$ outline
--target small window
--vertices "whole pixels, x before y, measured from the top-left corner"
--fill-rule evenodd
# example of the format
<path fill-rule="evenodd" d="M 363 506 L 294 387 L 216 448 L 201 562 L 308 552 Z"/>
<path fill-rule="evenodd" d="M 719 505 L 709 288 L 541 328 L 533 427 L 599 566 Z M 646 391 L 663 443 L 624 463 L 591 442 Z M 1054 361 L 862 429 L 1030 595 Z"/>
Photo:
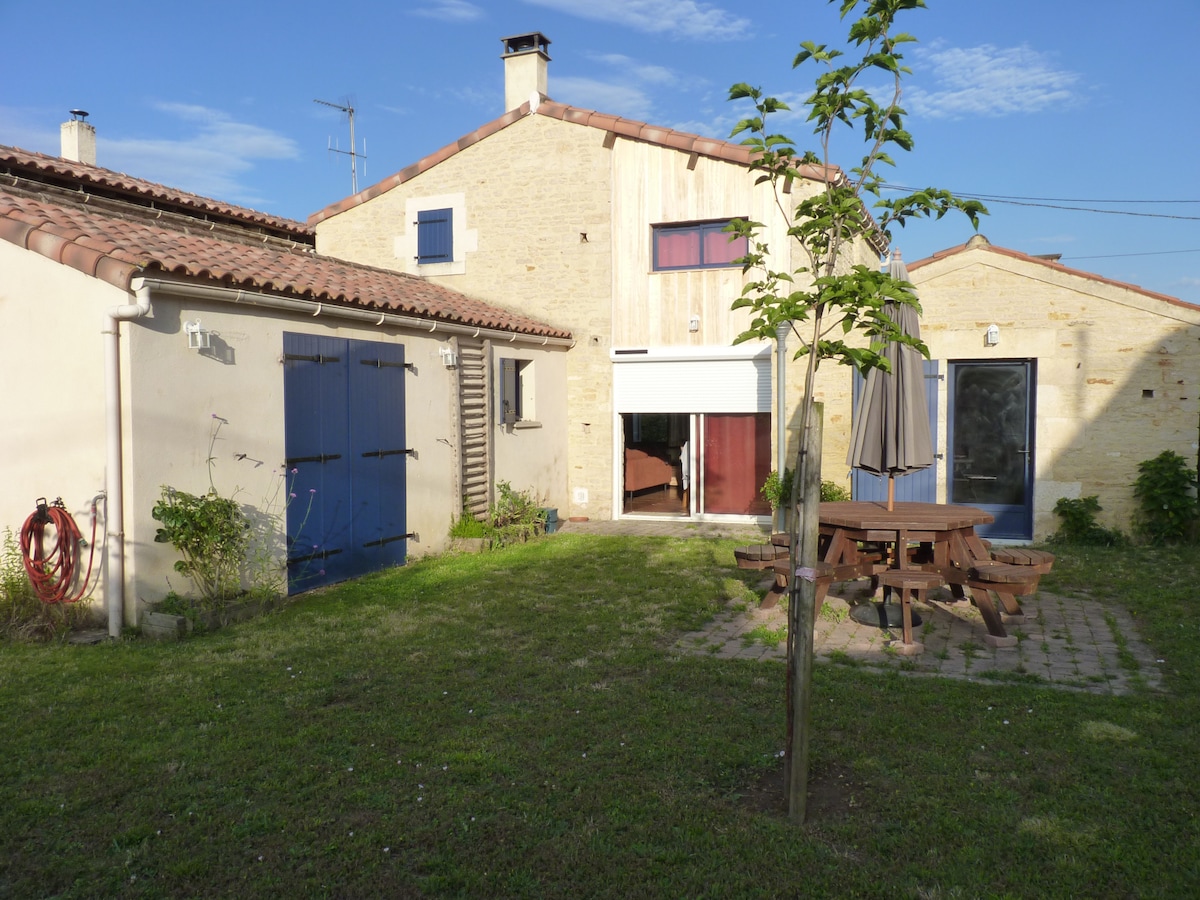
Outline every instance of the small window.
<path fill-rule="evenodd" d="M 452 208 L 417 211 L 417 261 L 419 265 L 453 262 L 453 219 Z"/>
<path fill-rule="evenodd" d="M 680 225 L 662 225 L 653 227 L 653 269 L 659 271 L 698 268 L 728 267 L 738 265 L 735 261 L 747 253 L 747 238 L 740 236 L 731 241 L 731 233 L 724 231 L 730 220 Z"/>
<path fill-rule="evenodd" d="M 533 361 L 511 358 L 501 358 L 500 363 L 500 420 L 502 424 L 511 425 L 521 422 L 530 422 L 535 419 L 533 386 Z"/>

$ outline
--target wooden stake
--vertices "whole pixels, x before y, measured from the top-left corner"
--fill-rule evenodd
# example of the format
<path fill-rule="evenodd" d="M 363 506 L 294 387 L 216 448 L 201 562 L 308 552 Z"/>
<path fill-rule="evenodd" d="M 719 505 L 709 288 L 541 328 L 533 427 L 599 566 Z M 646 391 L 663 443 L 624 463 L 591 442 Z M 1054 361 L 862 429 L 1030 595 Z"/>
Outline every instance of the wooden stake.
<path fill-rule="evenodd" d="M 806 817 L 808 773 L 809 768 L 808 749 L 811 720 L 811 694 L 816 580 L 797 573 L 811 572 L 816 568 L 819 524 L 820 484 L 820 464 L 823 423 L 823 404 L 814 402 L 810 421 L 802 434 L 794 488 L 795 506 L 793 520 L 796 528 L 792 541 L 787 658 L 788 729 L 785 757 L 785 786 L 789 819 L 801 825 Z"/>

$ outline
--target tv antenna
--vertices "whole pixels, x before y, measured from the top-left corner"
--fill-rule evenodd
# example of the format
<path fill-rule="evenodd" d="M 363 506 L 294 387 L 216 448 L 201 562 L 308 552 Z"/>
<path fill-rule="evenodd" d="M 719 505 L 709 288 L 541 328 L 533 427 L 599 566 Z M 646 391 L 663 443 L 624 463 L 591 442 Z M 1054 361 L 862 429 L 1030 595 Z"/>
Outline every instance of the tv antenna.
<path fill-rule="evenodd" d="M 328 151 L 344 154 L 350 157 L 352 169 L 351 173 L 352 179 L 352 195 L 357 193 L 357 160 L 360 155 L 363 160 L 367 158 L 365 152 L 365 139 L 362 154 L 357 154 L 355 150 L 355 110 L 348 100 L 345 105 L 317 99 L 313 99 L 315 103 L 336 109 L 346 114 L 349 120 L 350 140 L 351 150 L 343 151 L 332 145 L 332 138 Z"/>

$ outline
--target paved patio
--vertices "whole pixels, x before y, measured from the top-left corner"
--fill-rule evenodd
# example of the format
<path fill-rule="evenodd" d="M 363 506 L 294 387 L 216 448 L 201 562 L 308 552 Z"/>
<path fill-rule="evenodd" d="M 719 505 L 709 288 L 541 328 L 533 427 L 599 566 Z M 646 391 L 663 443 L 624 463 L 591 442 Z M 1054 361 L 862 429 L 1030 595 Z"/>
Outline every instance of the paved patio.
<path fill-rule="evenodd" d="M 1137 634 L 1135 623 L 1124 609 L 1085 598 L 1056 596 L 1043 591 L 1020 600 L 1026 617 L 1005 627 L 1019 639 L 1015 648 L 992 648 L 984 639 L 987 632 L 979 612 L 968 602 L 955 603 L 946 589 L 930 591 L 930 601 L 913 604 L 923 621 L 913 634 L 926 648 L 917 656 L 900 656 L 890 648 L 898 633 L 859 623 L 849 615 L 852 607 L 873 601 L 866 581 L 833 584 L 814 629 L 814 653 L 818 661 L 892 669 L 911 674 L 985 681 L 1026 681 L 1066 689 L 1119 695 L 1141 688 L 1160 689 L 1162 679 L 1158 661 Z M 785 658 L 786 610 L 779 608 L 768 610 L 727 608 L 701 630 L 682 635 L 677 645 L 682 652 L 711 654 L 718 657 L 780 662 Z M 624 520 L 617 522 L 564 523 L 563 532 L 688 537 L 728 537 L 761 543 L 763 532 L 746 526 L 702 524 L 681 520 Z M 764 576 L 760 592 L 765 592 L 770 580 Z"/>

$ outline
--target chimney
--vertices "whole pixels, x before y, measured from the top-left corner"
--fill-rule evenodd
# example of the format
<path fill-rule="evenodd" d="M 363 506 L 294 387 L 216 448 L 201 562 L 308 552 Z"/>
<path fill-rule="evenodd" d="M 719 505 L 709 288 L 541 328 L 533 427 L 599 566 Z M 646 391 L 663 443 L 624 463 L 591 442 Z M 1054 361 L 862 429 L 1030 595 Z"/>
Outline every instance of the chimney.
<path fill-rule="evenodd" d="M 548 53 L 549 39 L 537 32 L 502 38 L 505 49 L 503 55 L 505 70 L 505 111 L 511 111 L 529 100 L 534 106 L 547 96 L 547 65 L 550 60 Z"/>
<path fill-rule="evenodd" d="M 73 118 L 61 125 L 61 158 L 96 166 L 96 134 L 94 126 L 86 122 L 87 112 L 79 109 L 69 111 Z"/>

